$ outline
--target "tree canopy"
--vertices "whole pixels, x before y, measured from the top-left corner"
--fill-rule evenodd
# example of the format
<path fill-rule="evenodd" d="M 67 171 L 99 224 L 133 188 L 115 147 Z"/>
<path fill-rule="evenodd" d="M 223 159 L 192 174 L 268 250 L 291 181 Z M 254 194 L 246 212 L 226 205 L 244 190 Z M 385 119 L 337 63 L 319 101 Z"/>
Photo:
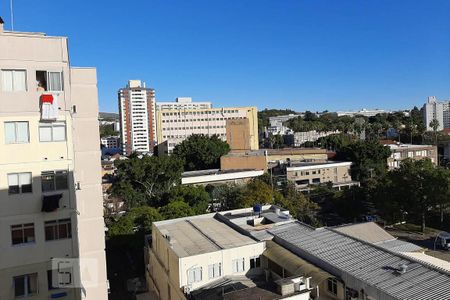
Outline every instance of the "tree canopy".
<path fill-rule="evenodd" d="M 193 134 L 181 143 L 176 145 L 173 151 L 173 155 L 181 159 L 184 163 L 184 171 L 200 170 L 218 168 L 220 167 L 220 157 L 226 154 L 231 150 L 228 144 L 215 135 L 211 136 Z"/>

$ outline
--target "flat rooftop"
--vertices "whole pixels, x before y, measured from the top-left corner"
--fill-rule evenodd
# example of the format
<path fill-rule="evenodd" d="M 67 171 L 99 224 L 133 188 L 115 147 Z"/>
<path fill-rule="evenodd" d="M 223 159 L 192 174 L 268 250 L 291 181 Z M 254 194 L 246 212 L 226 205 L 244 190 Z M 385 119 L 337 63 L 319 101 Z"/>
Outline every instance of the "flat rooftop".
<path fill-rule="evenodd" d="M 287 170 L 297 170 L 303 169 L 301 170 L 313 169 L 324 168 L 333 167 L 348 166 L 352 165 L 352 162 L 334 161 L 328 161 L 324 162 L 291 162 L 287 168 Z"/>
<path fill-rule="evenodd" d="M 206 169 L 208 170 L 203 170 L 191 171 L 183 172 L 182 175 L 183 178 L 194 177 L 198 176 L 215 175 L 227 174 L 238 173 L 254 171 L 258 171 L 260 170 L 250 169 L 229 169 L 225 170 L 217 169 Z"/>
<path fill-rule="evenodd" d="M 227 225 L 214 218 L 214 214 L 204 215 L 205 216 L 177 219 L 153 223 L 160 231 L 162 235 L 170 237 L 170 242 L 176 254 L 180 257 L 184 257 L 196 255 L 249 245 L 258 243 L 254 240 L 238 232 Z"/>
<path fill-rule="evenodd" d="M 430 145 L 424 145 L 406 144 L 390 144 L 386 146 L 389 146 L 391 150 L 399 150 L 416 149 L 424 149 L 433 148 L 436 146 Z"/>
<path fill-rule="evenodd" d="M 292 155 L 315 154 L 327 154 L 329 150 L 318 148 L 285 148 L 281 149 L 267 149 L 251 150 L 239 152 L 237 151 L 232 151 L 224 156 L 263 156 L 267 154 L 268 156 L 275 155 Z"/>

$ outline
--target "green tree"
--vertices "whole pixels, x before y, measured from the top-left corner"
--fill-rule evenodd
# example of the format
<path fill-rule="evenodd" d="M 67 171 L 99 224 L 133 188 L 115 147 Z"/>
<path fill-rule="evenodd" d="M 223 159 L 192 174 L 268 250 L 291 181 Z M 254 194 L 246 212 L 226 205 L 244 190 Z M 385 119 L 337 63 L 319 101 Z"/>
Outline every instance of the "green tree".
<path fill-rule="evenodd" d="M 356 180 L 358 180 L 365 184 L 369 183 L 370 179 L 375 177 L 384 175 L 387 170 L 387 159 L 391 154 L 389 147 L 383 146 L 377 140 L 362 141 L 360 140 L 342 148 L 337 154 L 338 159 L 343 160 L 351 161 L 354 163 L 352 167 L 352 177 Z"/>
<path fill-rule="evenodd" d="M 178 157 L 183 160 L 185 171 L 220 168 L 220 157 L 226 154 L 230 151 L 230 146 L 216 135 L 210 136 L 194 134 L 189 137 L 181 143 L 176 146 L 173 151 L 174 156 Z"/>
<path fill-rule="evenodd" d="M 223 184 L 225 185 L 216 186 L 211 192 L 211 197 L 214 203 L 216 203 L 218 208 L 221 210 L 230 210 L 242 207 L 241 206 L 241 202 L 243 201 L 244 194 L 243 196 L 244 186 L 239 186 L 235 184 Z"/>
<path fill-rule="evenodd" d="M 168 156 L 159 157 L 153 156 L 144 156 L 141 158 L 132 155 L 129 159 L 117 161 L 116 165 L 117 169 L 117 178 L 112 188 L 113 195 L 125 200 L 127 207 L 131 208 L 138 205 L 147 204 L 157 207 L 163 205 L 162 201 L 165 195 L 170 192 L 175 185 L 180 183 L 183 166 L 182 161 L 176 157 Z"/>
<path fill-rule="evenodd" d="M 294 185 L 292 182 L 288 182 L 283 185 L 281 192 L 281 197 L 276 197 L 276 204 L 284 208 L 289 210 L 290 214 L 301 221 L 314 226 L 319 226 L 320 224 L 316 216 L 319 209 L 318 205 L 312 201 L 302 193 L 296 190 Z"/>
<path fill-rule="evenodd" d="M 399 168 L 390 172 L 387 177 L 386 187 L 380 187 L 385 191 L 382 196 L 381 202 L 389 202 L 396 203 L 390 208 L 398 209 L 402 212 L 406 212 L 410 217 L 420 220 L 422 231 L 425 231 L 427 214 L 438 206 L 448 205 L 449 182 L 448 173 L 443 172 L 434 166 L 429 159 L 415 160 L 408 159 L 403 161 Z"/>
<path fill-rule="evenodd" d="M 437 136 L 438 129 L 440 125 L 439 121 L 436 119 L 432 119 L 434 120 L 431 120 L 429 125 L 433 130 L 433 131 L 435 138 L 435 145 L 437 145 L 437 138 L 438 134 Z"/>
<path fill-rule="evenodd" d="M 129 235 L 133 234 L 136 232 L 140 232 L 146 234 L 150 234 L 152 225 L 153 222 L 162 220 L 162 217 L 158 210 L 154 208 L 146 206 L 140 206 L 132 209 L 123 216 L 118 219 L 117 221 L 113 221 L 110 225 L 108 229 L 108 236 Z"/>
<path fill-rule="evenodd" d="M 112 125 L 108 125 L 108 124 L 106 125 L 100 125 L 99 129 L 100 131 L 100 137 L 114 136 L 118 136 L 119 134 L 119 132 L 115 131 L 114 130 Z"/>
<path fill-rule="evenodd" d="M 166 206 L 161 207 L 159 211 L 164 218 L 165 219 L 172 219 L 176 218 L 187 217 L 195 214 L 195 212 L 189 205 L 189 204 L 181 200 L 177 200 L 167 204 Z"/>
<path fill-rule="evenodd" d="M 190 207 L 194 210 L 195 214 L 203 214 L 207 212 L 208 206 L 211 201 L 210 196 L 203 186 L 193 186 L 179 185 L 172 190 L 169 196 L 170 200 L 167 202 L 182 201 L 188 203 Z"/>

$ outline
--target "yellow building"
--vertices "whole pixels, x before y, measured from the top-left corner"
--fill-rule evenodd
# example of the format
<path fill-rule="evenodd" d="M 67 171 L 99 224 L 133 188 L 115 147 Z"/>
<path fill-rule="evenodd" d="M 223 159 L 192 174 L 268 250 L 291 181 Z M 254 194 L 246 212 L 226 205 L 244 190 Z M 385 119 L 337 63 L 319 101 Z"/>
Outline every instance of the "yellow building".
<path fill-rule="evenodd" d="M 226 124 L 227 120 L 232 120 L 247 119 L 249 123 L 249 127 L 250 149 L 258 149 L 259 142 L 258 137 L 258 128 L 257 107 L 235 107 L 233 108 L 219 108 L 197 109 L 185 109 L 159 110 L 157 113 L 157 132 L 158 144 L 168 141 L 168 153 L 172 152 L 174 147 L 183 141 L 192 134 L 203 134 L 209 136 L 216 135 L 226 142 L 227 135 Z"/>

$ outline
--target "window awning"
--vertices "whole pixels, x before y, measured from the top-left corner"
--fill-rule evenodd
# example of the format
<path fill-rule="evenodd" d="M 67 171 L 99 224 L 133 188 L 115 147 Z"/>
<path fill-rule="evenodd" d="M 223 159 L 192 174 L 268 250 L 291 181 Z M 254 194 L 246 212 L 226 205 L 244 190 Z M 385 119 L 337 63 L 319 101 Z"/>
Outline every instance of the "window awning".
<path fill-rule="evenodd" d="M 336 277 L 310 263 L 288 250 L 282 246 L 272 241 L 266 241 L 266 249 L 263 253 L 263 255 L 283 268 L 289 272 L 294 275 L 298 275 L 306 277 L 311 277 L 312 283 L 313 286 L 317 286 L 323 281 L 329 278 L 334 278 Z"/>
<path fill-rule="evenodd" d="M 59 207 L 59 201 L 62 197 L 62 194 L 57 194 L 53 195 L 44 195 L 43 198 L 43 202 L 41 211 L 44 212 L 52 212 L 58 209 Z"/>

